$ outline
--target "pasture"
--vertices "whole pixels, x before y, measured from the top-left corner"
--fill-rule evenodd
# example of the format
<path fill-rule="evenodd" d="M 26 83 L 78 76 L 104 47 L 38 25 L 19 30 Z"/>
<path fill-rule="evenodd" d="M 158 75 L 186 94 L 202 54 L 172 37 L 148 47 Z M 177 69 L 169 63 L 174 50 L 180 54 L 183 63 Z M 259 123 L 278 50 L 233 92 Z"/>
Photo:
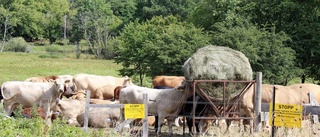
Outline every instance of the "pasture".
<path fill-rule="evenodd" d="M 87 73 L 101 75 L 119 76 L 118 70 L 122 68 L 111 60 L 100 60 L 96 59 L 92 56 L 81 55 L 80 59 L 76 59 L 73 50 L 73 46 L 54 46 L 48 50 L 44 45 L 39 47 L 34 47 L 31 53 L 0 53 L 0 82 L 1 84 L 6 81 L 17 80 L 24 80 L 30 77 L 38 76 L 61 75 L 68 74 L 72 75 L 82 73 Z M 3 116 L 3 107 L 1 102 L 0 109 L 0 136 L 14 137 L 21 136 L 25 137 L 34 136 L 64 136 L 68 137 L 79 136 L 83 137 L 120 136 L 133 136 L 127 133 L 120 134 L 109 128 L 105 129 L 90 129 L 89 132 L 85 132 L 79 127 L 68 126 L 64 122 L 66 121 L 56 120 L 54 121 L 52 126 L 48 127 L 41 118 L 27 119 L 19 115 L 14 119 Z M 244 132 L 242 127 L 237 122 L 233 122 L 233 125 L 228 133 L 224 133 L 226 126 L 224 123 L 221 127 L 213 126 L 210 128 L 208 137 L 247 137 L 251 136 L 258 137 L 267 137 L 271 134 L 265 132 L 249 134 L 248 132 Z M 304 121 L 302 129 L 290 129 L 280 128 L 277 136 L 298 136 L 303 137 L 320 136 L 320 134 L 313 134 L 313 132 L 309 121 Z M 178 137 L 182 137 L 182 126 L 180 127 L 173 127 L 174 131 L 174 136 Z M 165 125 L 162 132 L 162 136 L 167 136 L 168 130 L 167 126 Z M 156 135 L 152 127 L 149 127 L 149 136 L 154 136 Z M 150 77 L 144 86 L 150 86 Z M 186 126 L 186 136 L 189 136 L 187 131 L 188 129 Z M 58 53 L 54 51 L 58 49 Z M 319 125 L 317 125 L 319 130 Z"/>

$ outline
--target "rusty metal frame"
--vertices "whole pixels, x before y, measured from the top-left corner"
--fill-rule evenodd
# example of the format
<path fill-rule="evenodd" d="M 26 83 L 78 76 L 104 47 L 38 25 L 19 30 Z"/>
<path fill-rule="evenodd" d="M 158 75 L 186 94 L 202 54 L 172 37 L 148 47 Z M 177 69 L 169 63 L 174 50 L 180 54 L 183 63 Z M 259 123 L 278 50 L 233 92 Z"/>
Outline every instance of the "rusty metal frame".
<path fill-rule="evenodd" d="M 254 86 L 254 90 L 255 92 L 256 83 L 255 85 L 256 81 L 255 80 L 249 81 L 244 81 L 224 80 L 193 80 L 195 81 L 191 81 L 193 89 L 193 113 L 192 111 L 193 117 L 192 115 L 193 123 L 193 131 L 195 131 L 195 119 L 210 119 L 214 120 L 229 119 L 235 119 L 233 120 L 240 119 L 248 119 L 252 120 L 254 118 L 248 117 L 240 117 L 236 118 L 232 117 L 233 118 L 228 117 L 230 113 L 231 114 L 235 114 L 231 110 L 235 111 L 236 107 L 240 107 L 240 100 L 248 90 L 251 86 Z M 198 85 L 198 83 L 215 83 L 217 82 L 221 83 L 222 81 L 224 86 L 223 89 L 223 101 L 222 99 L 223 104 L 221 105 L 217 105 L 212 102 L 212 98 L 205 93 Z M 216 117 L 196 117 L 195 115 L 196 105 L 197 105 L 195 100 L 196 96 L 196 93 L 201 96 L 204 100 L 210 104 L 211 108 L 215 114 Z M 226 83 L 248 83 L 242 90 L 239 94 L 234 97 L 228 102 L 226 102 L 225 91 L 226 93 Z M 238 109 L 238 114 L 240 114 L 240 109 Z"/>

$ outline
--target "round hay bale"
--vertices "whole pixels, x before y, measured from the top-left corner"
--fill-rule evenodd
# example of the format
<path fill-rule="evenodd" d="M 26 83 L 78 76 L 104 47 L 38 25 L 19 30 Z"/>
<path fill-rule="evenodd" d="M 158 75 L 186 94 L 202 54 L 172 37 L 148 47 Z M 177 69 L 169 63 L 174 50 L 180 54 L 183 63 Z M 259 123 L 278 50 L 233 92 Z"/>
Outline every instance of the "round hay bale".
<path fill-rule="evenodd" d="M 198 49 L 196 53 L 191 56 L 184 64 L 182 68 L 185 76 L 186 80 L 231 80 L 252 81 L 252 69 L 248 59 L 244 54 L 240 52 L 227 47 L 209 45 L 205 47 Z M 213 83 L 199 83 L 198 86 L 208 95 L 217 99 L 223 97 L 223 83 L 219 82 Z M 234 94 L 238 93 L 248 83 L 227 83 L 226 88 L 226 97 L 229 98 Z"/>

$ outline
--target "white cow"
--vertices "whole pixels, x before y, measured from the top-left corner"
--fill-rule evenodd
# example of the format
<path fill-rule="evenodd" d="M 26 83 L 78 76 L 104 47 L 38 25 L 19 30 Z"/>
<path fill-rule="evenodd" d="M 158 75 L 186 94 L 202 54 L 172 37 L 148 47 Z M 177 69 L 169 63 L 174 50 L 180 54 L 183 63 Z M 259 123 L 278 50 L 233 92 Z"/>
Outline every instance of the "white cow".
<path fill-rule="evenodd" d="M 75 84 L 76 88 L 75 87 L 76 92 L 80 92 L 85 90 L 89 90 L 91 91 L 91 95 L 90 98 L 105 99 L 110 99 L 114 98 L 114 89 L 118 86 L 122 86 L 125 80 L 129 78 L 127 77 L 121 77 L 121 78 L 110 76 L 103 76 L 87 74 L 78 74 L 73 77 L 73 83 Z"/>
<path fill-rule="evenodd" d="M 77 116 L 85 112 L 85 100 L 66 99 L 61 99 L 57 98 L 56 101 L 57 107 L 54 109 L 59 112 L 63 119 L 65 119 L 68 125 L 79 126 L 80 123 L 77 122 Z M 90 99 L 90 104 L 117 104 L 118 102 L 119 101 L 114 101 L 95 99 Z M 88 109 L 91 110 L 92 108 Z M 96 114 L 95 116 L 97 116 Z"/>
<path fill-rule="evenodd" d="M 88 127 L 99 128 L 108 128 L 106 127 L 114 128 L 118 124 L 120 117 L 120 109 L 118 108 L 90 108 L 89 110 L 88 123 Z M 85 114 L 83 113 L 79 115 L 78 114 L 77 119 L 78 123 L 82 126 L 84 126 L 84 118 Z"/>
<path fill-rule="evenodd" d="M 50 109 L 55 106 L 55 99 L 59 97 L 64 91 L 65 87 L 65 82 L 58 78 L 52 82 L 33 82 L 13 81 L 9 81 L 2 84 L 1 89 L 1 93 L 3 97 L 4 101 L 3 102 L 4 111 L 7 116 L 10 116 L 13 111 L 21 104 L 23 108 L 32 107 L 33 105 L 42 106 L 45 111 L 47 116 L 51 115 L 50 114 Z M 50 122 L 48 118 L 46 120 L 47 124 L 51 124 L 51 120 Z"/>
<path fill-rule="evenodd" d="M 62 94 L 60 98 L 62 98 L 64 96 L 68 98 L 74 95 L 75 94 L 74 91 L 74 87 L 75 87 L 72 81 L 73 77 L 72 75 L 61 75 L 55 76 L 57 75 L 54 75 L 50 76 L 45 76 L 31 77 L 26 79 L 25 82 L 49 82 L 50 80 L 54 80 L 58 78 L 59 78 L 66 82 L 65 88 L 66 88 L 64 93 Z"/>
<path fill-rule="evenodd" d="M 178 90 L 181 88 L 165 89 L 155 89 L 144 87 L 137 86 L 135 85 L 129 80 L 128 84 L 123 85 L 125 86 L 120 91 L 120 99 L 119 97 L 120 104 L 143 104 L 143 94 L 147 94 L 149 99 L 148 106 L 148 111 L 149 115 L 158 115 L 158 126 L 159 128 L 157 132 L 158 137 L 161 133 L 161 126 L 164 122 L 165 117 L 166 118 L 168 123 L 169 130 L 169 134 L 171 135 L 173 134 L 172 127 L 174 121 L 177 117 L 183 103 L 186 99 L 189 96 L 190 92 Z M 124 116 L 123 109 L 121 115 L 122 113 L 121 119 L 124 120 Z"/>
<path fill-rule="evenodd" d="M 83 101 L 71 99 L 58 99 L 60 98 L 56 99 L 56 105 L 57 103 L 56 111 L 58 111 L 62 117 L 62 118 L 66 120 L 67 124 L 70 125 L 79 126 L 78 122 L 77 121 L 77 116 L 85 111 L 85 102 Z"/>

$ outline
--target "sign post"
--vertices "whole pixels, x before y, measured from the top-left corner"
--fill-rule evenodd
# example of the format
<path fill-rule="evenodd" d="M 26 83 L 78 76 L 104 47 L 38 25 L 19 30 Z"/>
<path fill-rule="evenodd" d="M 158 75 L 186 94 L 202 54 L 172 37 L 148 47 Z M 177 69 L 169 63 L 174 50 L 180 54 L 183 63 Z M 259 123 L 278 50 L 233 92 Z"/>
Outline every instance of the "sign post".
<path fill-rule="evenodd" d="M 277 104 L 276 102 L 274 110 L 274 117 L 273 122 L 274 120 L 274 125 L 272 126 L 279 126 L 295 128 L 301 128 L 302 118 L 302 105 L 284 104 Z M 270 108 L 270 113 L 272 113 L 272 111 Z M 270 102 L 270 106 L 272 105 Z"/>
<path fill-rule="evenodd" d="M 125 119 L 134 118 L 134 119 L 141 118 L 145 118 L 145 112 L 144 108 L 145 110 L 144 104 L 125 104 L 124 107 Z"/>

